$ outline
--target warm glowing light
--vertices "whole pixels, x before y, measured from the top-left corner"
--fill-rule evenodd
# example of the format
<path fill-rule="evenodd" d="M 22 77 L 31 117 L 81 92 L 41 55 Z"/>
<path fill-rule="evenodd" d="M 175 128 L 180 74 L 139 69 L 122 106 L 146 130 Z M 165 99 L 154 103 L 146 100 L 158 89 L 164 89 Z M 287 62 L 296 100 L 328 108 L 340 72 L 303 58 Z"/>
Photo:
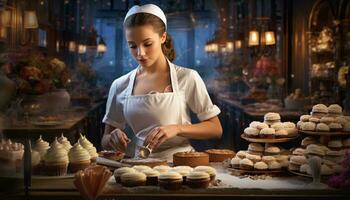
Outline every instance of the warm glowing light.
<path fill-rule="evenodd" d="M 236 49 L 240 49 L 242 46 L 242 41 L 240 40 L 236 40 L 235 43 L 235 47 Z"/>
<path fill-rule="evenodd" d="M 249 34 L 249 40 L 248 45 L 251 46 L 255 46 L 259 45 L 259 32 L 257 31 L 250 31 Z"/>
<path fill-rule="evenodd" d="M 86 45 L 82 44 L 79 44 L 78 47 L 78 53 L 81 54 L 82 54 L 86 53 Z"/>
<path fill-rule="evenodd" d="M 274 45 L 276 43 L 275 40 L 275 35 L 273 31 L 269 31 L 265 32 L 265 45 Z"/>
<path fill-rule="evenodd" d="M 29 29 L 33 29 L 38 28 L 38 23 L 36 13 L 35 11 L 25 11 L 24 14 L 24 28 Z"/>
<path fill-rule="evenodd" d="M 76 48 L 76 44 L 75 41 L 70 41 L 68 46 L 69 52 L 75 52 Z"/>

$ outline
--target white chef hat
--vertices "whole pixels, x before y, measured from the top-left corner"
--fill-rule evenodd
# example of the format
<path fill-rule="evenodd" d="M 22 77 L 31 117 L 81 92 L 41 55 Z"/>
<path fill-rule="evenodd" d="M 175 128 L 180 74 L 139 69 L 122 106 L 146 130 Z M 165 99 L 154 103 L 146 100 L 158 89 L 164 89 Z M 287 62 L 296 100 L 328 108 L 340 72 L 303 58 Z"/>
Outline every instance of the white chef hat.
<path fill-rule="evenodd" d="M 167 22 L 166 17 L 163 11 L 157 5 L 151 4 L 145 4 L 147 5 L 140 6 L 136 5 L 129 9 L 129 10 L 126 15 L 124 19 L 124 24 L 126 20 L 129 16 L 130 16 L 134 14 L 141 13 L 146 13 L 154 15 L 161 19 L 165 25 L 165 29 L 167 29 Z"/>

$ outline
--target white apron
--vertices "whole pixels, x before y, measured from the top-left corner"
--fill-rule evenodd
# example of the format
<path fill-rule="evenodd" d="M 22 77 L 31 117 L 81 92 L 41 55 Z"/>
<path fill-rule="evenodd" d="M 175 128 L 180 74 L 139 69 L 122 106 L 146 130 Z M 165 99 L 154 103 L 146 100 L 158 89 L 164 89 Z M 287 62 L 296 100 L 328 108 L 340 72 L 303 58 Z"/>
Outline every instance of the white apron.
<path fill-rule="evenodd" d="M 156 127 L 164 125 L 179 124 L 183 124 L 182 116 L 181 114 L 185 109 L 183 104 L 181 98 L 185 98 L 183 94 L 179 91 L 177 77 L 175 69 L 172 63 L 168 62 L 170 69 L 170 75 L 173 92 L 159 93 L 153 93 L 142 95 L 132 95 L 137 70 L 134 70 L 131 75 L 130 80 L 126 92 L 125 101 L 123 110 L 126 121 L 136 135 L 132 140 L 132 143 L 128 145 L 127 155 L 134 154 L 136 157 L 140 147 L 143 146 L 144 141 L 148 134 Z M 176 136 L 163 143 L 158 149 L 154 150 L 150 156 L 152 158 L 166 159 L 168 162 L 172 162 L 172 155 L 177 152 L 182 151 L 188 151 L 193 150 L 187 138 Z"/>

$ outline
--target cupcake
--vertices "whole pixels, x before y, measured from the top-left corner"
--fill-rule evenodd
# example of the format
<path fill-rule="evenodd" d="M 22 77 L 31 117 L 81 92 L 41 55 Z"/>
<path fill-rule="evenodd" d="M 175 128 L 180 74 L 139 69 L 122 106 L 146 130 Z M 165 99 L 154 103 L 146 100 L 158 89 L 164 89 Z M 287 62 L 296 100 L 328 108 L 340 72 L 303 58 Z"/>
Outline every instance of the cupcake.
<path fill-rule="evenodd" d="M 328 115 L 331 116 L 337 116 L 342 115 L 342 107 L 337 104 L 333 104 L 329 106 L 328 109 Z"/>
<path fill-rule="evenodd" d="M 69 167 L 70 171 L 74 173 L 80 170 L 84 170 L 86 168 L 90 166 L 91 160 L 89 152 L 85 149 L 77 142 L 69 151 L 68 153 L 69 161 Z"/>
<path fill-rule="evenodd" d="M 268 163 L 274 161 L 276 161 L 276 158 L 272 156 L 263 156 L 262 159 L 263 162 Z"/>
<path fill-rule="evenodd" d="M 150 185 L 157 186 L 158 184 L 158 178 L 160 174 L 159 172 L 153 169 L 147 169 L 140 172 L 144 173 L 146 176 L 146 185 Z"/>
<path fill-rule="evenodd" d="M 203 171 L 192 171 L 187 177 L 187 185 L 192 188 L 200 188 L 205 189 L 209 187 L 210 179 L 210 175 L 207 173 Z"/>
<path fill-rule="evenodd" d="M 242 159 L 244 159 L 248 153 L 249 152 L 243 151 L 238 151 L 236 155 L 238 157 Z"/>
<path fill-rule="evenodd" d="M 259 128 L 259 124 L 262 123 L 258 121 L 254 121 L 250 123 L 249 126 L 249 127 L 257 129 L 259 129 L 258 126 Z"/>
<path fill-rule="evenodd" d="M 242 159 L 236 156 L 237 157 L 232 158 L 230 163 L 232 168 L 236 168 L 236 169 L 240 168 L 240 162 Z"/>
<path fill-rule="evenodd" d="M 327 115 L 328 114 L 328 110 L 327 106 L 326 106 L 323 104 L 317 104 L 312 107 L 312 112 L 311 112 L 313 117 L 316 117 L 320 118 Z"/>
<path fill-rule="evenodd" d="M 151 167 L 144 165 L 136 165 L 131 168 L 135 169 L 137 171 L 141 172 L 141 171 L 153 169 Z"/>
<path fill-rule="evenodd" d="M 121 184 L 126 187 L 131 187 L 142 186 L 146 185 L 147 178 L 145 174 L 140 172 L 134 171 L 136 172 L 128 172 L 121 175 L 120 178 Z"/>
<path fill-rule="evenodd" d="M 241 160 L 240 163 L 240 168 L 246 170 L 253 170 L 254 166 L 254 163 L 250 160 L 246 158 L 245 158 Z"/>
<path fill-rule="evenodd" d="M 309 137 L 306 137 L 302 140 L 301 145 L 302 147 L 306 147 L 311 144 L 317 144 L 318 143 L 316 139 L 312 137 L 308 136 Z"/>
<path fill-rule="evenodd" d="M 80 136 L 80 137 L 78 141 L 82 147 L 86 149 L 89 153 L 91 158 L 91 162 L 96 162 L 96 159 L 98 156 L 96 148 L 93 145 L 85 136 L 81 135 Z"/>
<path fill-rule="evenodd" d="M 271 128 L 265 128 L 261 130 L 260 133 L 260 137 L 265 138 L 271 139 L 274 138 L 275 134 L 275 129 Z"/>
<path fill-rule="evenodd" d="M 336 123 L 335 122 L 331 123 L 328 125 L 330 129 L 330 131 L 342 131 L 343 128 L 341 124 L 340 123 Z"/>
<path fill-rule="evenodd" d="M 275 146 L 271 146 L 265 149 L 265 155 L 278 155 L 280 152 L 280 148 Z"/>
<path fill-rule="evenodd" d="M 250 127 L 244 129 L 244 134 L 248 137 L 253 137 L 251 138 L 258 137 L 259 133 L 259 129 Z"/>
<path fill-rule="evenodd" d="M 326 152 L 323 147 L 319 146 L 320 145 L 311 144 L 307 146 L 305 153 L 309 156 L 317 156 L 321 157 L 325 156 L 325 152 Z"/>
<path fill-rule="evenodd" d="M 177 170 L 186 170 L 190 172 L 194 171 L 193 170 L 193 168 L 189 166 L 177 166 L 172 169 Z"/>
<path fill-rule="evenodd" d="M 300 117 L 300 121 L 303 122 L 308 122 L 311 117 L 311 115 L 301 115 Z"/>
<path fill-rule="evenodd" d="M 268 169 L 271 170 L 280 170 L 282 167 L 280 163 L 276 161 L 271 161 L 273 162 L 268 163 Z"/>
<path fill-rule="evenodd" d="M 268 169 L 268 165 L 264 162 L 258 162 L 254 164 L 254 169 L 258 171 L 264 171 Z"/>
<path fill-rule="evenodd" d="M 63 147 L 57 140 L 57 138 L 56 137 L 54 142 L 53 142 L 45 155 L 44 160 L 44 169 L 46 173 L 46 175 L 53 176 L 63 176 L 67 174 L 67 170 L 69 161 L 68 154 L 66 150 Z"/>
<path fill-rule="evenodd" d="M 41 134 L 39 138 L 40 139 L 37 139 L 34 145 L 33 150 L 37 151 L 38 152 L 39 152 L 41 158 L 45 158 L 44 157 L 48 149 L 50 148 L 49 143 L 43 140 Z"/>
<path fill-rule="evenodd" d="M 323 132 L 329 132 L 330 130 L 329 126 L 327 124 L 323 123 L 318 123 L 316 127 L 316 131 Z"/>
<path fill-rule="evenodd" d="M 161 173 L 163 173 L 167 172 L 171 169 L 173 169 L 171 167 L 164 165 L 161 165 L 153 167 L 153 169 Z"/>
<path fill-rule="evenodd" d="M 36 175 L 40 175 L 41 171 L 42 165 L 40 154 L 38 151 L 32 150 L 31 153 L 31 162 L 32 170 L 32 174 Z"/>
<path fill-rule="evenodd" d="M 71 144 L 66 137 L 65 138 L 63 134 L 58 138 L 58 142 L 61 143 L 68 153 L 70 149 L 71 147 L 72 149 L 72 145 Z"/>
<path fill-rule="evenodd" d="M 281 130 L 276 131 L 275 136 L 277 138 L 283 138 L 288 137 L 288 133 L 287 130 L 283 129 L 279 129 Z"/>
<path fill-rule="evenodd" d="M 132 168 L 128 167 L 122 167 L 120 168 L 119 168 L 115 170 L 114 171 L 114 177 L 117 183 L 121 183 L 121 178 L 120 180 L 121 175 L 122 175 L 126 173 L 132 173 L 136 172 L 136 170 Z"/>
<path fill-rule="evenodd" d="M 333 150 L 341 150 L 342 146 L 343 148 L 342 143 L 342 141 L 340 140 L 330 140 L 328 143 L 328 147 L 332 149 Z"/>
<path fill-rule="evenodd" d="M 293 155 L 297 155 L 304 156 L 305 152 L 305 149 L 301 148 L 296 148 L 292 153 Z"/>
<path fill-rule="evenodd" d="M 326 117 L 322 117 L 320 120 L 321 123 L 329 124 L 334 122 L 336 120 L 334 119 L 336 118 L 332 117 L 324 116 Z"/>
<path fill-rule="evenodd" d="M 215 168 L 208 166 L 198 166 L 194 168 L 194 171 L 203 171 L 209 174 L 211 182 L 212 181 L 214 181 L 216 177 L 216 172 Z"/>
<path fill-rule="evenodd" d="M 248 147 L 248 153 L 256 155 L 260 155 L 264 152 L 264 148 L 261 144 L 257 143 L 250 143 Z"/>
<path fill-rule="evenodd" d="M 254 163 L 257 162 L 261 161 L 261 156 L 252 154 L 247 154 L 246 158 L 254 162 Z"/>
<path fill-rule="evenodd" d="M 186 181 L 187 177 L 192 171 L 184 169 L 179 168 L 177 169 L 172 168 L 174 169 L 169 170 L 169 172 L 176 172 L 180 174 L 181 176 L 182 174 L 183 183 L 181 184 L 186 185 L 187 182 Z"/>
<path fill-rule="evenodd" d="M 306 122 L 301 125 L 301 130 L 306 131 L 315 131 L 316 125 L 315 123 L 311 122 Z"/>
<path fill-rule="evenodd" d="M 158 179 L 159 185 L 162 188 L 168 190 L 177 190 L 181 189 L 183 180 L 182 177 L 182 175 L 176 172 L 167 172 L 160 174 Z"/>
<path fill-rule="evenodd" d="M 273 125 L 275 123 L 280 122 L 281 118 L 279 114 L 278 113 L 270 112 L 268 114 L 267 112 L 264 116 L 264 123 L 268 124 L 269 125 Z"/>
<path fill-rule="evenodd" d="M 259 123 L 257 127 L 260 131 L 261 130 L 265 128 L 269 128 L 269 125 L 265 123 L 261 123 L 260 124 Z"/>
<path fill-rule="evenodd" d="M 279 122 L 276 123 L 275 122 L 272 126 L 271 124 L 271 128 L 275 129 L 275 131 L 281 130 L 285 128 L 284 127 L 283 123 Z"/>

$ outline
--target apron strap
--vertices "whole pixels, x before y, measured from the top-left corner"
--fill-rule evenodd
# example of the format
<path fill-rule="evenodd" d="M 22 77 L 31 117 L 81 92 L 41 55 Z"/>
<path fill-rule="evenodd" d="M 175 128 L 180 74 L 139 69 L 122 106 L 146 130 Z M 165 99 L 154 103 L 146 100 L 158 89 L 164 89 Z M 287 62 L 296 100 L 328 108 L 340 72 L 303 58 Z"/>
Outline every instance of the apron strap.
<path fill-rule="evenodd" d="M 173 92 L 176 93 L 179 91 L 178 84 L 178 79 L 175 67 L 173 63 L 172 63 L 167 59 L 168 64 L 169 64 L 170 71 L 171 85 L 172 83 Z"/>

